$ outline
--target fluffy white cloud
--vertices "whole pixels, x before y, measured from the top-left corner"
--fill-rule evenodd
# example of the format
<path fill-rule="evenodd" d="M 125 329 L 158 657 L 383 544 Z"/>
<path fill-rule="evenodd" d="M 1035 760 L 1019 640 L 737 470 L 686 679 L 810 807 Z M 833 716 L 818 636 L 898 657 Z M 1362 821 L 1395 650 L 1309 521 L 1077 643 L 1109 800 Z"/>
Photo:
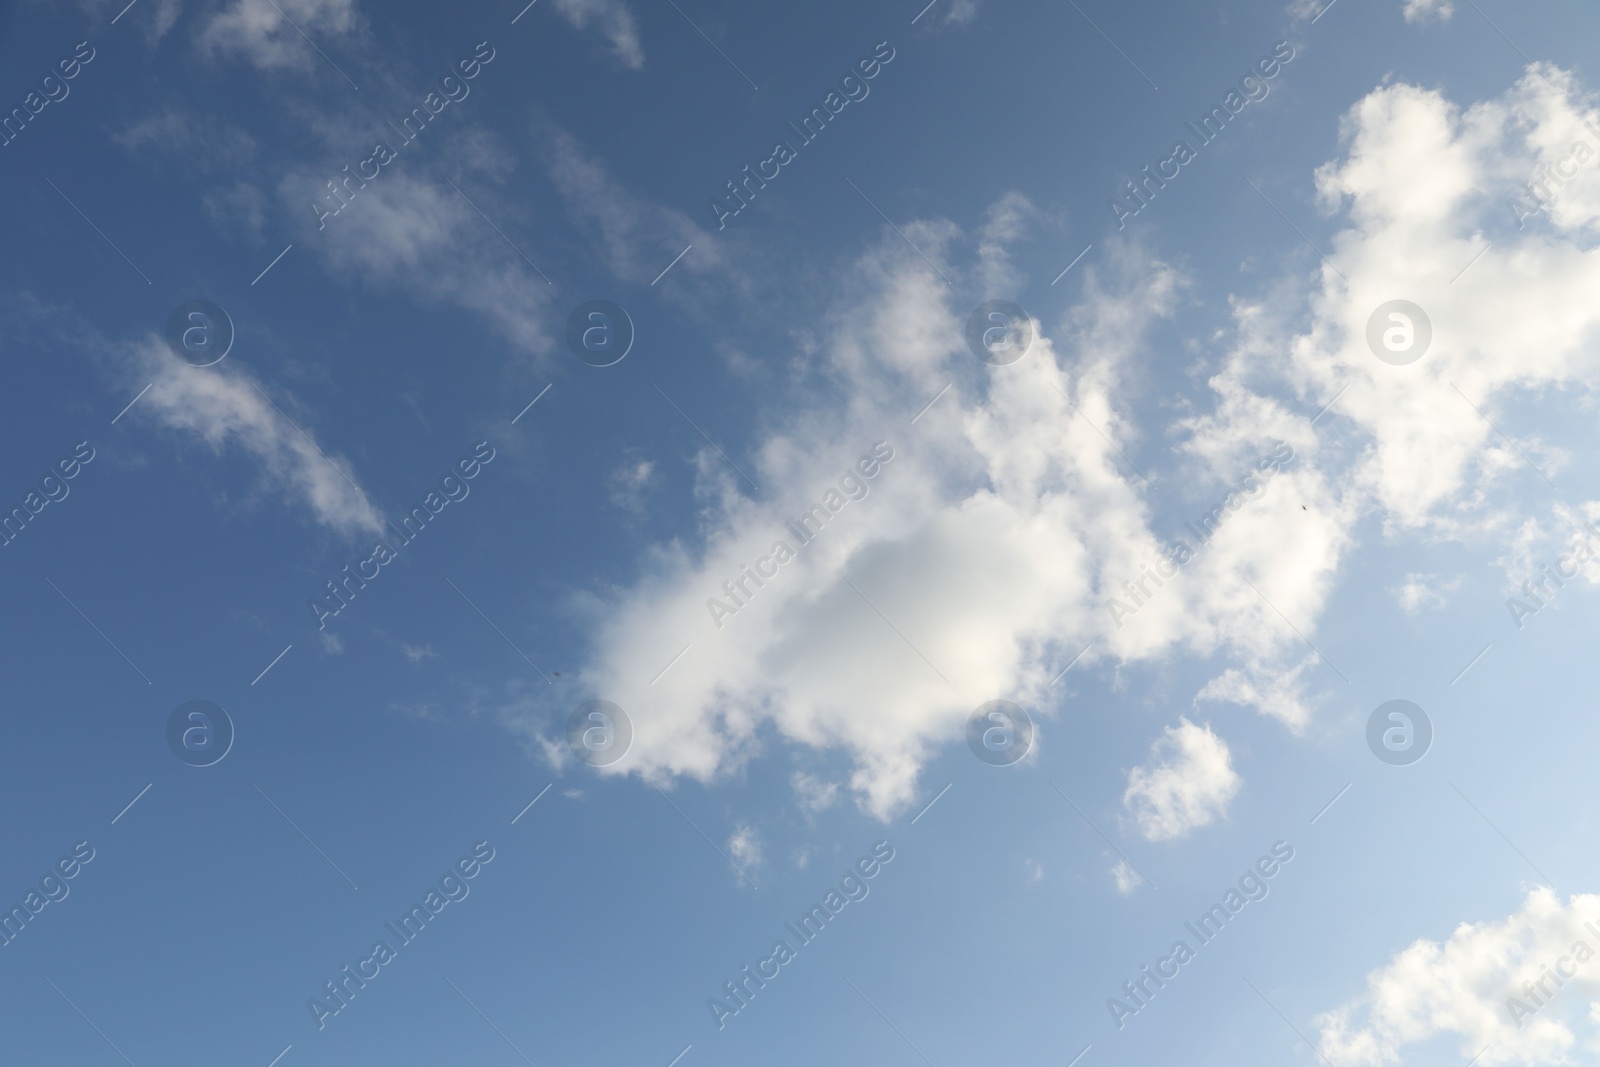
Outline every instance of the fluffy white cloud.
<path fill-rule="evenodd" d="M 1149 763 L 1131 769 L 1122 802 L 1148 841 L 1178 839 L 1222 816 L 1243 782 L 1233 769 L 1228 746 L 1209 729 L 1182 718 L 1177 726 L 1168 727 L 1152 746 Z"/>
<path fill-rule="evenodd" d="M 624 67 L 636 70 L 643 67 L 644 56 L 636 21 L 630 8 L 620 0 L 552 0 L 553 8 L 577 29 L 582 30 L 594 22 L 610 44 L 613 54 Z"/>
<path fill-rule="evenodd" d="M 136 347 L 133 356 L 142 373 L 127 380 L 148 380 L 151 388 L 130 411 L 128 417 L 153 418 L 166 427 L 195 437 L 219 453 L 230 444 L 248 453 L 259 465 L 266 485 L 310 507 L 318 521 L 344 535 L 374 534 L 384 529 L 381 515 L 353 478 L 353 465 L 336 454 L 325 454 L 304 424 L 295 425 L 248 371 L 226 361 L 200 369 L 178 359 L 162 341 L 152 336 Z"/>
<path fill-rule="evenodd" d="M 1600 947 L 1600 896 L 1580 894 L 1563 903 L 1551 890 L 1542 887 L 1530 892 L 1521 909 L 1502 920 L 1460 924 L 1443 943 L 1419 939 L 1367 977 L 1366 994 L 1318 1018 L 1321 1054 L 1337 1067 L 1374 1067 L 1401 1062 L 1404 1048 L 1443 1035 L 1457 1035 L 1459 1054 L 1486 1067 L 1508 1064 L 1542 1067 L 1579 1062 L 1600 1054 L 1600 962 L 1592 958 Z"/>

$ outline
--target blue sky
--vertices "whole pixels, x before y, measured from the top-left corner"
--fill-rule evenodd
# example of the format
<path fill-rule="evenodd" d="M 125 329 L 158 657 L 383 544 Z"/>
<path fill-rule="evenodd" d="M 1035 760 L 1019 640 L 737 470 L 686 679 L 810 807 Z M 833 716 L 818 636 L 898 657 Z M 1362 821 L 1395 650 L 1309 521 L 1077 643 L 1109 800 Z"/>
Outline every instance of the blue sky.
<path fill-rule="evenodd" d="M 1600 873 L 1588 843 L 1600 492 L 1592 466 L 1599 334 L 1600 132 L 1593 12 L 1568 2 L 1527 10 L 1495 0 L 1336 0 L 1335 5 L 819 4 L 541 0 L 458 10 L 346 0 L 87 0 L 2 4 L 0 287 L 0 579 L 7 593 L 0 960 L 6 1061 L 91 1064 L 762 1063 L 1078 1063 L 1573 1064 L 1600 1049 Z M 973 712 L 996 699 L 1025 709 L 1034 743 L 1007 766 L 980 760 L 965 742 Z M 1005 366 L 968 349 L 967 318 L 991 299 L 1025 308 L 1032 344 Z M 1391 699 L 1423 708 L 1433 736 L 1422 758 L 1396 765 L 1368 746 L 1369 718 Z M 622 707 L 634 736 L 621 758 L 584 763 L 569 746 L 569 717 L 596 699 Z M 569 316 L 596 300 L 625 310 L 634 342 L 610 367 L 569 348 Z M 235 333 L 224 359 L 179 358 L 166 323 L 188 301 L 222 309 Z M 169 720 L 192 699 L 223 708 L 234 736 L 220 759 L 169 746 Z M 791 949 L 743 1006 L 724 987 Z M 341 1004 L 325 991 L 347 966 L 371 977 Z M 808 944 L 788 928 L 820 903 L 830 918 Z M 1416 359 L 1367 336 L 1432 334 Z M 773 165 L 734 215 L 728 182 Z M 429 921 L 410 943 L 387 927 L 420 904 Z M 1217 903 L 1230 917 L 1209 942 L 1188 930 Z M 1187 128 L 1217 107 L 1228 119 L 1209 145 Z M 789 126 L 819 107 L 831 118 L 808 144 Z M 792 529 L 815 505 L 826 520 L 805 545 Z M 1124 183 L 1171 166 L 1135 206 Z M 336 615 L 326 586 L 355 572 Z"/>

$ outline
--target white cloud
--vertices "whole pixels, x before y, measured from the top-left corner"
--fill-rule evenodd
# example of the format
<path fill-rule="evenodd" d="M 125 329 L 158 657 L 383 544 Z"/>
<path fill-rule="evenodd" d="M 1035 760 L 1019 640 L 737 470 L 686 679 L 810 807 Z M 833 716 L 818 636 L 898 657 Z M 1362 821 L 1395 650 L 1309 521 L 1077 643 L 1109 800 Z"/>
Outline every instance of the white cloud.
<path fill-rule="evenodd" d="M 419 663 L 425 660 L 438 658 L 438 654 L 430 645 L 416 646 L 401 642 L 400 648 L 406 659 L 412 663 Z"/>
<path fill-rule="evenodd" d="M 1156 841 L 1178 839 L 1222 816 L 1243 782 L 1233 769 L 1227 744 L 1207 727 L 1198 726 L 1185 718 L 1176 726 L 1170 727 L 1152 744 L 1150 763 L 1131 769 L 1122 802 L 1147 840 Z"/>
<path fill-rule="evenodd" d="M 621 461 L 609 471 L 606 478 L 608 494 L 612 504 L 622 509 L 636 514 L 644 510 L 645 494 L 654 477 L 656 468 L 654 461 L 644 459 L 634 450 L 628 450 Z"/>
<path fill-rule="evenodd" d="M 1452 0 L 1404 0 L 1403 14 L 1406 22 L 1437 21 L 1448 21 L 1454 13 L 1454 6 Z"/>
<path fill-rule="evenodd" d="M 1508 1064 L 1542 1067 L 1592 1060 L 1600 1051 L 1600 960 L 1590 959 L 1600 947 L 1600 896 L 1580 894 L 1563 903 L 1551 890 L 1541 887 L 1530 892 L 1521 909 L 1502 920 L 1460 924 L 1443 943 L 1419 939 L 1367 976 L 1367 993 L 1318 1017 L 1320 1053 L 1337 1067 L 1373 1067 L 1401 1062 L 1404 1049 L 1442 1035 L 1456 1036 L 1459 1055 L 1487 1067 Z M 1559 968 L 1567 976 L 1559 981 L 1546 976 Z"/>
<path fill-rule="evenodd" d="M 759 867 L 763 860 L 763 848 L 757 832 L 747 824 L 741 823 L 736 825 L 727 843 L 727 849 L 735 864 L 742 870 L 747 873 Z"/>
<path fill-rule="evenodd" d="M 1278 669 L 1255 662 L 1244 668 L 1228 668 L 1219 676 L 1209 681 L 1194 698 L 1197 706 L 1203 702 L 1223 702 L 1253 708 L 1260 713 L 1279 720 L 1296 733 L 1300 732 L 1311 722 L 1312 712 L 1304 696 L 1305 677 L 1319 665 L 1319 657 L 1313 652 L 1289 669 Z"/>
<path fill-rule="evenodd" d="M 1024 866 L 1027 873 L 1028 881 L 1036 884 L 1043 880 L 1044 876 L 1044 871 L 1041 864 L 1034 858 L 1029 858 L 1024 861 Z"/>
<path fill-rule="evenodd" d="M 831 807 L 838 801 L 841 787 L 839 783 L 826 781 L 804 772 L 796 771 L 791 778 L 791 785 L 797 795 L 802 809 L 809 813 L 817 813 Z"/>
<path fill-rule="evenodd" d="M 348 36 L 357 30 L 359 23 L 354 0 L 276 0 L 276 6 L 263 0 L 235 0 L 211 17 L 199 32 L 198 42 L 204 54 L 231 53 L 242 54 L 260 69 L 308 69 L 323 61 L 307 39 L 327 41 L 332 38 Z"/>
<path fill-rule="evenodd" d="M 600 31 L 610 43 L 613 54 L 623 66 L 634 70 L 641 69 L 644 63 L 644 56 L 635 19 L 631 10 L 622 0 L 551 0 L 555 10 L 577 29 L 584 30 L 592 22 L 597 22 Z"/>
<path fill-rule="evenodd" d="M 384 528 L 381 514 L 354 480 L 352 464 L 318 445 L 307 422 L 292 423 L 246 370 L 226 360 L 210 367 L 196 368 L 178 359 L 161 340 L 151 336 L 133 352 L 142 370 L 137 379 L 150 381 L 149 391 L 129 413 L 129 417 L 153 418 L 165 427 L 194 436 L 220 454 L 229 445 L 242 449 L 256 461 L 267 486 L 309 507 L 318 521 L 342 535 L 376 534 Z"/>
<path fill-rule="evenodd" d="M 1416 615 L 1425 610 L 1437 610 L 1445 605 L 1449 595 L 1460 588 L 1464 580 L 1462 574 L 1445 577 L 1429 573 L 1409 572 L 1399 587 L 1390 590 L 1402 610 L 1409 615 Z"/>
<path fill-rule="evenodd" d="M 1144 880 L 1132 866 L 1125 860 L 1120 860 L 1110 869 L 1118 893 L 1125 896 L 1130 894 L 1139 886 L 1144 884 Z"/>

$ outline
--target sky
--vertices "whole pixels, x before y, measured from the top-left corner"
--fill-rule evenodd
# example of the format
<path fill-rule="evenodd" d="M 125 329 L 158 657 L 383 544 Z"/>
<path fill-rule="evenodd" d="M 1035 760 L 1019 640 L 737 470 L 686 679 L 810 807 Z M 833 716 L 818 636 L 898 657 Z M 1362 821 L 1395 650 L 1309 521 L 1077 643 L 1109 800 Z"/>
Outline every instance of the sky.
<path fill-rule="evenodd" d="M 742 5 L 710 0 L 514 0 L 457 7 L 358 0 L 22 0 L 0 8 L 0 571 L 5 742 L 0 748 L 0 1021 L 7 1062 L 97 1065 L 906 1064 L 1562 1065 L 1600 1055 L 1600 862 L 1590 845 L 1600 508 L 1594 418 L 1600 386 L 1600 85 L 1593 9 L 1563 0 L 1350 0 L 1186 5 L 982 0 Z"/>

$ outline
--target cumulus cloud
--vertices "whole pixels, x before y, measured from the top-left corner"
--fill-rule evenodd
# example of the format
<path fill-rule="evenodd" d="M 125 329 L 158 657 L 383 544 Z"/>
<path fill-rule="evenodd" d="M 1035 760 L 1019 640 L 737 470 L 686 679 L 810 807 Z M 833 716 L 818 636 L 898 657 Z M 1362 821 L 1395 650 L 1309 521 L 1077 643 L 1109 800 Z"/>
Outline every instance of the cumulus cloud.
<path fill-rule="evenodd" d="M 162 341 L 152 336 L 135 348 L 134 357 L 151 386 L 128 417 L 153 418 L 164 426 L 201 441 L 220 454 L 229 445 L 248 453 L 258 465 L 267 486 L 309 507 L 317 521 L 346 536 L 379 533 L 384 525 L 381 515 L 354 479 L 349 461 L 320 447 L 303 422 L 297 426 L 248 371 L 226 361 L 206 368 L 193 367 L 175 357 Z"/>
<path fill-rule="evenodd" d="M 1152 746 L 1149 763 L 1131 769 L 1122 802 L 1147 840 L 1158 841 L 1180 838 L 1222 816 L 1243 782 L 1232 767 L 1228 745 L 1208 728 L 1184 719 L 1176 726 L 1167 728 Z"/>
<path fill-rule="evenodd" d="M 630 8 L 620 0 L 552 0 L 553 8 L 574 27 L 582 31 L 594 22 L 610 44 L 613 55 L 627 69 L 640 70 L 645 62 L 636 21 Z"/>
<path fill-rule="evenodd" d="M 796 771 L 791 778 L 791 784 L 802 808 L 809 813 L 816 813 L 831 807 L 838 801 L 841 787 L 838 782 L 829 782 L 804 772 Z"/>
<path fill-rule="evenodd" d="M 1366 994 L 1317 1017 L 1322 1055 L 1337 1067 L 1374 1067 L 1401 1062 L 1405 1048 L 1445 1035 L 1456 1037 L 1459 1055 L 1489 1067 L 1504 1064 L 1545 1067 L 1591 1059 L 1600 1052 L 1600 963 L 1592 959 L 1600 945 L 1600 895 L 1582 894 L 1563 901 L 1550 889 L 1541 887 L 1529 893 L 1521 909 L 1500 920 L 1460 924 L 1443 943 L 1420 938 L 1367 977 Z"/>

